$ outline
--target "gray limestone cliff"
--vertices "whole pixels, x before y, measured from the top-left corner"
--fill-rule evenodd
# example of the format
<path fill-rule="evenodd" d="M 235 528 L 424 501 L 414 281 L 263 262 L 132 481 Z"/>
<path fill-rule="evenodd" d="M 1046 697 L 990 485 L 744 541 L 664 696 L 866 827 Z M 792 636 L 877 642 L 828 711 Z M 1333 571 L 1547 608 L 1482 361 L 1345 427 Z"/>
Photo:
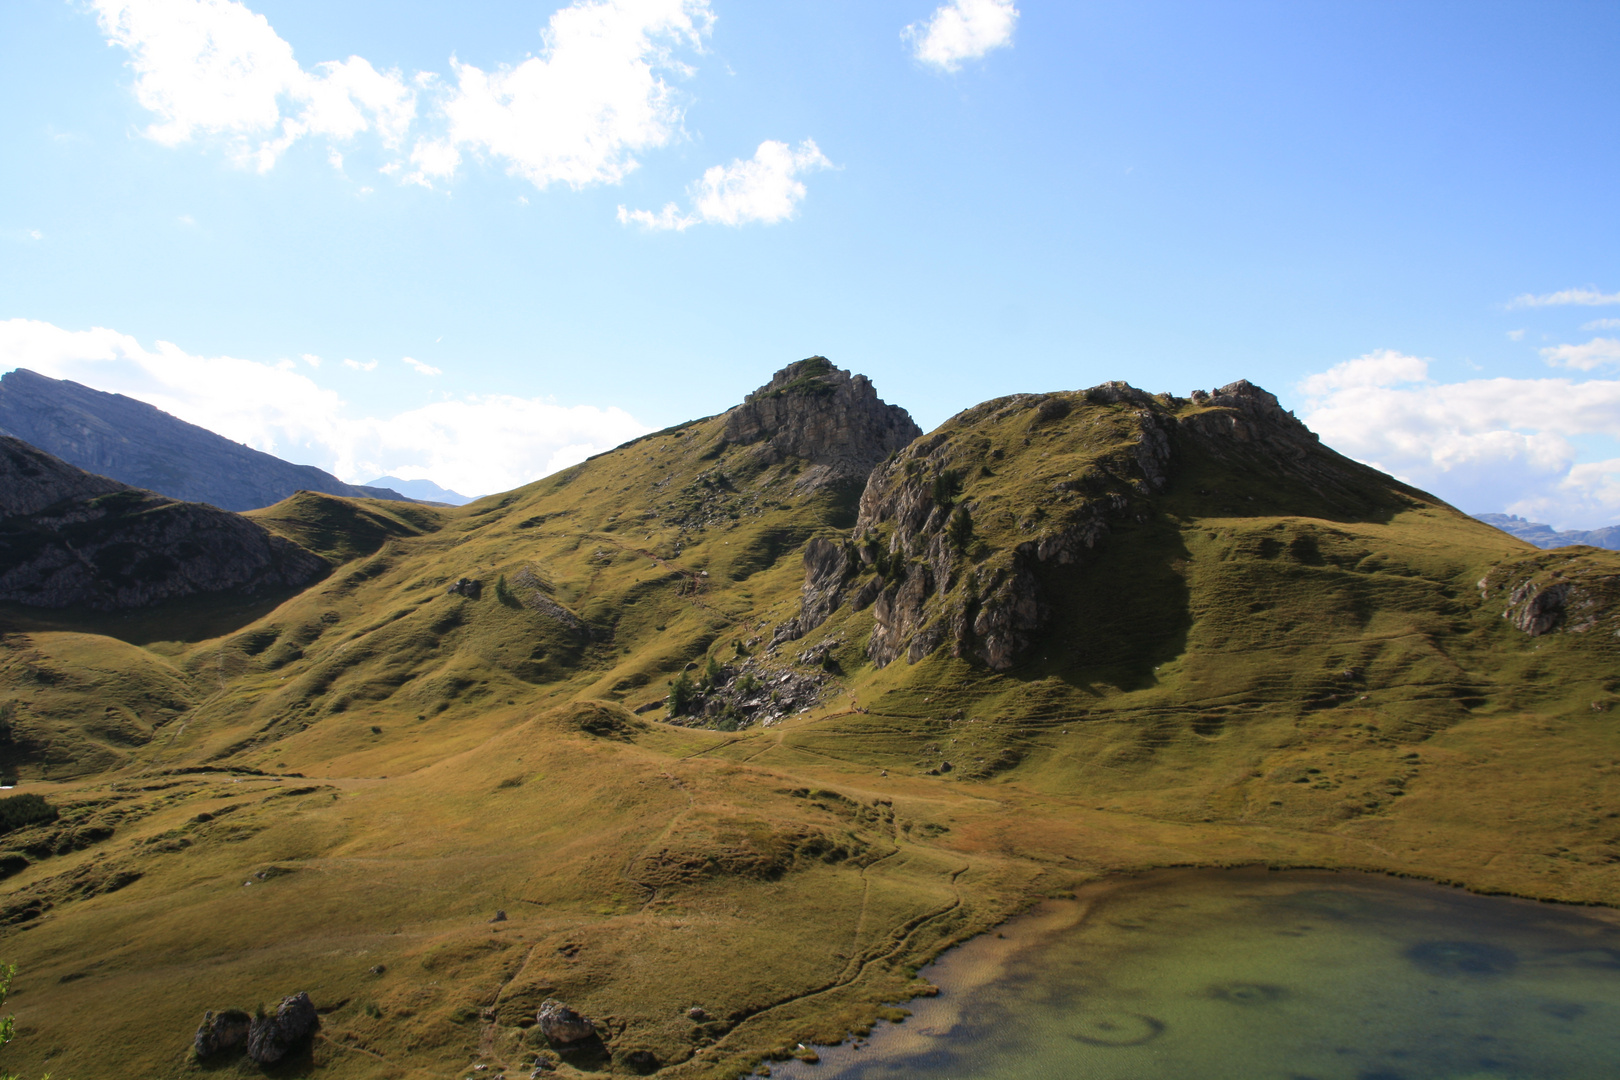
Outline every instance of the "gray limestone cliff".
<path fill-rule="evenodd" d="M 180 502 L 79 470 L 15 438 L 0 435 L 0 601 L 44 608 L 85 607 L 105 611 L 132 609 L 175 598 L 203 594 L 263 595 L 301 587 L 326 574 L 326 561 L 244 517 L 203 504 Z"/>
<path fill-rule="evenodd" d="M 389 489 L 350 485 L 316 467 L 294 464 L 230 440 L 129 397 L 98 391 L 71 381 L 53 379 L 22 368 L 0 375 L 0 430 L 90 472 L 180 500 L 206 503 L 228 510 L 243 511 L 272 505 L 302 489 L 343 496 L 402 500 L 406 497 Z"/>
<path fill-rule="evenodd" d="M 726 415 L 724 438 L 727 444 L 752 447 L 755 460 L 762 466 L 796 458 L 806 465 L 794 483 L 801 493 L 844 484 L 863 484 L 875 465 L 922 434 L 905 409 L 882 402 L 866 375 L 853 375 L 818 356 L 788 365 Z"/>

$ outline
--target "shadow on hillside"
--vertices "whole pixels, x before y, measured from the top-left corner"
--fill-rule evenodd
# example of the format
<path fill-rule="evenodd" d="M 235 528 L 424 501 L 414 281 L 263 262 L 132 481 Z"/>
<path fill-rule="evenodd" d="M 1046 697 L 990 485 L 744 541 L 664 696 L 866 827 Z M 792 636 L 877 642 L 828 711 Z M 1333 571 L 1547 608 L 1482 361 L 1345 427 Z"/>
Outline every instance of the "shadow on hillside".
<path fill-rule="evenodd" d="M 287 590 L 260 597 L 227 596 L 189 597 L 126 612 L 103 612 L 82 608 L 47 609 L 0 603 L 0 633 L 73 632 L 111 637 L 136 646 L 145 646 L 157 642 L 193 643 L 227 635 L 266 615 L 303 590 Z"/>
<path fill-rule="evenodd" d="M 1017 675 L 1030 679 L 1058 678 L 1074 687 L 1096 693 L 1111 689 L 1134 692 L 1156 684 L 1155 668 L 1185 652 L 1192 624 L 1191 593 L 1183 572 L 1191 557 L 1174 522 L 1159 518 L 1139 526 L 1118 529 L 1084 565 L 1058 568 L 1045 581 L 1055 613 L 1043 639 Z"/>

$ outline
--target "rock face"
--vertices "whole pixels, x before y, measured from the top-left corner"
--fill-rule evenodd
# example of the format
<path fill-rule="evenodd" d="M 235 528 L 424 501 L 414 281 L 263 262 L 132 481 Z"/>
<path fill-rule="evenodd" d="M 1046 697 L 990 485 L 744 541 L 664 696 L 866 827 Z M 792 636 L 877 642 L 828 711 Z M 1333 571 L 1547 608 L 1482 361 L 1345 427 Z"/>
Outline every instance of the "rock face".
<path fill-rule="evenodd" d="M 1483 601 L 1503 603 L 1502 618 L 1515 628 L 1534 638 L 1556 632 L 1582 634 L 1597 631 L 1620 637 L 1620 578 L 1591 554 L 1565 549 L 1498 566 L 1477 584 Z"/>
<path fill-rule="evenodd" d="M 880 401 L 869 379 L 838 368 L 819 355 L 787 366 L 727 414 L 724 437 L 728 444 L 754 446 L 756 461 L 765 466 L 796 458 L 807 464 L 795 483 L 797 491 L 807 492 L 839 484 L 864 482 L 873 467 L 922 433 L 904 409 Z"/>
<path fill-rule="evenodd" d="M 269 506 L 303 489 L 344 496 L 401 500 L 405 497 L 390 489 L 350 485 L 315 467 L 297 465 L 232 441 L 137 400 L 19 369 L 0 376 L 0 433 L 9 434 L 87 471 L 180 500 L 205 503 L 236 512 Z"/>
<path fill-rule="evenodd" d="M 803 636 L 843 606 L 872 610 L 874 622 L 866 653 L 880 667 L 903 655 L 913 664 L 940 647 L 1001 672 L 1029 653 L 1053 614 L 1045 579 L 1055 568 L 1081 564 L 1123 524 L 1146 522 L 1174 476 L 1215 462 L 1229 473 L 1271 477 L 1278 502 L 1308 500 L 1320 515 L 1345 519 L 1386 512 L 1410 491 L 1327 449 L 1269 393 L 1243 380 L 1187 399 L 1155 396 L 1116 381 L 1081 392 L 1001 398 L 969 409 L 875 469 L 866 483 L 854 532 L 841 543 L 819 538 L 807 544 L 800 615 L 777 629 L 777 641 Z M 1204 490 L 1195 493 L 1217 504 L 1237 499 L 1233 493 Z"/>
<path fill-rule="evenodd" d="M 596 1034 L 592 1021 L 556 999 L 547 999 L 542 1005 L 537 1014 L 538 1025 L 544 1037 L 554 1044 L 563 1045 L 586 1041 Z"/>
<path fill-rule="evenodd" d="M 13 438 L 0 435 L 0 601 L 49 608 L 84 606 L 104 611 L 123 610 L 190 595 L 230 592 L 255 595 L 304 586 L 323 575 L 329 567 L 318 557 L 241 516 L 201 504 L 177 502 L 81 471 Z"/>
<path fill-rule="evenodd" d="M 247 1053 L 252 1060 L 261 1065 L 274 1064 L 309 1040 L 320 1026 L 316 1010 L 308 994 L 301 992 L 283 999 L 273 1016 L 253 1017 L 247 1037 Z"/>
<path fill-rule="evenodd" d="M 248 1013 L 238 1010 L 225 1010 L 218 1013 L 211 1011 L 207 1012 L 194 1037 L 194 1048 L 196 1056 L 201 1059 L 242 1051 L 247 1046 L 252 1018 Z"/>

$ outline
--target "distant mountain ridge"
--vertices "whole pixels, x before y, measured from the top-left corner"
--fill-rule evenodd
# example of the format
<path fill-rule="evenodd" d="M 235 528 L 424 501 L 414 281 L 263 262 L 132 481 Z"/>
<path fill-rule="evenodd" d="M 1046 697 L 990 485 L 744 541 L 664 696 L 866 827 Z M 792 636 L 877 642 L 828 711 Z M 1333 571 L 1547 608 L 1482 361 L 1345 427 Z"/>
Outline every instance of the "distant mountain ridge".
<path fill-rule="evenodd" d="M 433 482 L 425 479 L 407 480 L 388 475 L 370 481 L 367 486 L 390 489 L 417 500 L 443 503 L 454 506 L 464 505 L 475 500 L 476 496 L 467 496 L 453 490 L 444 488 Z"/>
<path fill-rule="evenodd" d="M 144 402 L 18 368 L 0 377 L 0 434 L 8 434 L 87 471 L 182 501 L 207 503 L 225 510 L 242 511 L 270 506 L 301 490 L 352 497 L 407 501 L 407 497 L 391 489 L 348 484 L 314 466 L 298 465 L 232 441 L 206 429 L 181 420 Z"/>
<path fill-rule="evenodd" d="M 1584 545 L 1620 551 L 1620 524 L 1594 530 L 1579 530 L 1559 531 L 1544 523 L 1531 522 L 1521 516 L 1496 513 L 1474 515 L 1477 519 L 1545 549 Z"/>

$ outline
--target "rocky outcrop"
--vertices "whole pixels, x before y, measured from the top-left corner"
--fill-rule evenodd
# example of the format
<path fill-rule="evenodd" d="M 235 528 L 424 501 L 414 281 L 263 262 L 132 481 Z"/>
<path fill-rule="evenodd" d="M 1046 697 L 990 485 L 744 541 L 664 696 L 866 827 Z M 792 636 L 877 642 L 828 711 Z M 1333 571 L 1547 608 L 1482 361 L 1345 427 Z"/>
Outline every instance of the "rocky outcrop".
<path fill-rule="evenodd" d="M 763 466 L 796 459 L 806 466 L 794 482 L 800 492 L 864 481 L 875 465 L 922 434 L 905 409 L 882 402 L 869 379 L 838 368 L 819 355 L 789 365 L 727 414 L 723 437 L 728 444 L 754 447 L 754 458 Z"/>
<path fill-rule="evenodd" d="M 313 466 L 297 465 L 230 440 L 129 397 L 99 391 L 70 381 L 53 379 L 22 368 L 0 375 L 0 433 L 12 435 L 86 471 L 179 500 L 207 503 L 227 510 L 242 511 L 269 506 L 303 489 L 342 496 L 402 500 L 406 497 L 391 489 L 351 485 Z"/>
<path fill-rule="evenodd" d="M 543 1036 L 553 1044 L 564 1045 L 586 1041 L 596 1034 L 595 1027 L 592 1021 L 560 1001 L 553 999 L 548 999 L 542 1003 L 537 1015 L 537 1022 Z"/>
<path fill-rule="evenodd" d="M 246 1049 L 252 1018 L 249 1014 L 240 1010 L 225 1010 L 218 1013 L 207 1011 L 194 1037 L 194 1050 L 197 1057 L 203 1059 L 239 1052 Z"/>
<path fill-rule="evenodd" d="M 866 652 L 879 667 L 903 656 L 913 663 L 941 647 L 998 671 L 1013 666 L 1033 648 L 1054 613 L 1045 580 L 1058 567 L 1081 565 L 1123 525 L 1146 522 L 1182 465 L 1215 463 L 1229 476 L 1266 478 L 1266 498 L 1209 490 L 1197 491 L 1222 512 L 1257 513 L 1303 500 L 1324 516 L 1353 518 L 1390 511 L 1410 490 L 1319 445 L 1318 439 L 1267 391 L 1242 380 L 1186 399 L 1147 393 L 1118 381 L 1079 392 L 1007 397 L 971 408 L 873 470 L 861 498 L 856 528 L 846 540 L 811 540 L 804 552 L 806 574 L 799 615 L 777 629 L 777 640 L 801 637 L 842 608 L 871 609 L 874 623 Z"/>
<path fill-rule="evenodd" d="M 201 504 L 178 502 L 84 472 L 9 437 L 0 438 L 0 601 L 47 608 L 82 606 L 104 611 L 125 610 L 189 595 L 223 593 L 261 595 L 307 585 L 329 569 L 319 557 L 241 516 Z"/>
<path fill-rule="evenodd" d="M 1611 557 L 1567 548 L 1498 566 L 1477 583 L 1483 602 L 1503 604 L 1501 615 L 1511 626 L 1534 638 L 1556 632 L 1582 634 L 1597 631 L 1620 636 L 1620 578 L 1609 561 Z"/>
<path fill-rule="evenodd" d="M 248 1056 L 256 1063 L 262 1065 L 274 1064 L 309 1041 L 320 1026 L 318 1014 L 308 994 L 301 992 L 282 999 L 274 1015 L 261 1015 L 252 1019 L 246 1042 Z"/>

